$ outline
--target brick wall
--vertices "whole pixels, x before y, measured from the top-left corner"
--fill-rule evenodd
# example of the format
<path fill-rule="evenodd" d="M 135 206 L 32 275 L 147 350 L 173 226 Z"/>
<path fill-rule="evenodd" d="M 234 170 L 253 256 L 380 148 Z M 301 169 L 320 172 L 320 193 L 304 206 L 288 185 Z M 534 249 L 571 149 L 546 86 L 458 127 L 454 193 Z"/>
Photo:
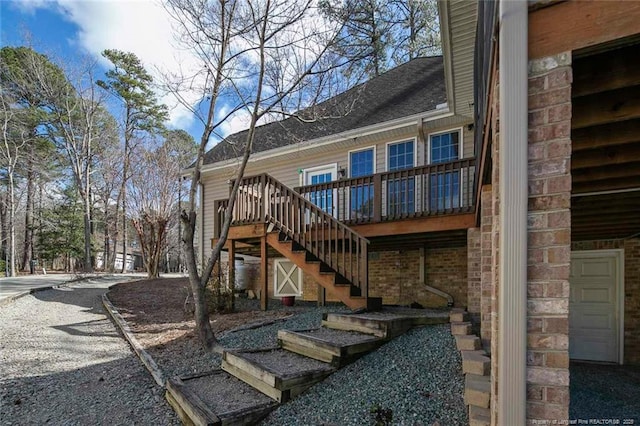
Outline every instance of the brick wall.
<path fill-rule="evenodd" d="M 625 341 L 624 354 L 625 363 L 636 364 L 640 364 L 640 238 L 625 240 L 624 244 L 625 258 L 625 298 L 624 337 Z"/>
<path fill-rule="evenodd" d="M 480 228 L 469 228 L 467 236 L 467 273 L 468 277 L 467 296 L 467 309 L 473 317 L 475 323 L 481 311 L 481 264 L 482 260 L 481 251 L 481 237 L 482 233 Z"/>
<path fill-rule="evenodd" d="M 624 304 L 624 364 L 640 364 L 640 240 L 639 238 L 624 240 L 604 240 L 572 242 L 572 250 L 599 250 L 624 249 L 624 290 L 625 295 Z"/>
<path fill-rule="evenodd" d="M 447 300 L 427 290 L 425 284 L 450 294 L 453 298 L 456 307 L 467 307 L 468 276 L 467 275 L 468 259 L 466 246 L 449 248 L 433 248 L 371 252 L 369 260 L 369 296 L 383 297 L 383 303 L 393 305 L 407 305 L 416 302 L 426 307 L 441 307 L 447 305 Z M 303 273 L 303 288 L 302 301 L 316 301 L 318 296 L 318 284 L 313 278 Z M 273 258 L 269 258 L 268 265 L 269 296 L 273 297 L 274 287 Z M 250 289 L 259 290 L 259 263 L 257 272 L 252 275 Z M 327 294 L 327 301 L 339 301 Z"/>
<path fill-rule="evenodd" d="M 483 347 L 488 353 L 492 353 L 491 346 L 492 325 L 491 324 L 493 308 L 492 303 L 493 293 L 493 260 L 492 256 L 493 238 L 493 214 L 492 185 L 482 187 L 481 200 L 481 302 L 480 310 L 481 312 L 481 336 Z"/>
<path fill-rule="evenodd" d="M 456 306 L 464 307 L 467 303 L 467 250 L 465 246 L 455 248 L 444 248 L 401 250 L 392 250 L 371 252 L 369 260 L 369 292 L 371 296 L 382 297 L 384 304 L 393 304 L 406 305 L 416 302 L 426 307 L 443 306 L 447 303 L 445 299 L 426 290 L 425 284 L 436 288 L 450 294 L 453 298 Z"/>
<path fill-rule="evenodd" d="M 529 422 L 536 420 L 562 420 L 568 418 L 569 399 L 568 308 L 571 241 L 571 217 L 570 213 L 571 185 L 570 163 L 571 155 L 571 52 L 531 61 L 529 65 L 529 151 L 528 270 L 527 400 L 527 417 Z"/>
<path fill-rule="evenodd" d="M 425 249 L 425 281 L 427 285 L 431 286 L 450 294 L 453 298 L 455 307 L 467 307 L 467 247 L 459 247 L 457 248 Z M 418 302 L 426 306 L 442 306 L 444 302 L 442 298 L 435 296 L 431 293 L 425 290 L 423 286 L 417 286 L 416 299 Z"/>

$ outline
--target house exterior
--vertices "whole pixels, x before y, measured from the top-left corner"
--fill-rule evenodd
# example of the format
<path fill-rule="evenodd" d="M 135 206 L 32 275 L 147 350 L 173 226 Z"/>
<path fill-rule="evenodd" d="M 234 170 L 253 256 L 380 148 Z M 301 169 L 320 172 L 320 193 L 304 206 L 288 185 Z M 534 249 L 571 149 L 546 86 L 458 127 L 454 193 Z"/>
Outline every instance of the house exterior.
<path fill-rule="evenodd" d="M 293 117 L 258 127 L 252 152 L 234 211 L 234 220 L 226 247 L 231 258 L 244 257 L 245 265 L 263 262 L 257 282 L 249 285 L 261 293 L 265 308 L 267 296 L 296 296 L 305 300 L 342 300 L 353 308 L 370 306 L 369 299 L 386 304 L 420 304 L 424 306 L 467 306 L 467 229 L 475 225 L 476 175 L 473 106 L 473 62 L 475 27 L 464 27 L 465 22 L 475 21 L 476 4 L 472 2 L 441 3 L 444 57 L 417 58 L 309 110 L 306 121 Z M 245 131 L 227 137 L 207 153 L 204 161 L 200 243 L 202 259 L 218 236 L 229 196 L 229 182 L 235 175 Z"/>
<path fill-rule="evenodd" d="M 476 135 L 478 142 L 478 223 L 468 231 L 468 247 L 478 247 L 470 254 L 480 266 L 478 279 L 468 281 L 468 309 L 479 316 L 483 344 L 491 354 L 491 424 L 569 424 L 569 363 L 572 359 L 637 365 L 640 361 L 640 177 L 640 72 L 640 2 L 518 1 L 479 2 L 476 51 Z"/>

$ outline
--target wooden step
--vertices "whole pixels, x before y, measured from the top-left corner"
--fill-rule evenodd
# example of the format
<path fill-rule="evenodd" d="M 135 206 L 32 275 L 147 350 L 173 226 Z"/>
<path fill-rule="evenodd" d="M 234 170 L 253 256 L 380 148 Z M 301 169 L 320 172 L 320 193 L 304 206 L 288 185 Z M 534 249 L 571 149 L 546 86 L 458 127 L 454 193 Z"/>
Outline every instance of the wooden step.
<path fill-rule="evenodd" d="M 489 408 L 491 391 L 490 376 L 483 376 L 472 374 L 466 374 L 465 379 L 464 401 L 466 405 L 484 408 Z"/>
<path fill-rule="evenodd" d="M 375 349 L 383 343 L 383 339 L 362 333 L 324 328 L 301 331 L 278 330 L 278 340 L 283 349 L 287 350 L 328 363 L 338 368 Z"/>
<path fill-rule="evenodd" d="M 288 401 L 332 373 L 336 369 L 325 363 L 279 348 L 271 348 L 249 351 L 224 351 L 221 368 L 268 396 L 281 403 Z"/>
<path fill-rule="evenodd" d="M 491 414 L 489 408 L 484 408 L 477 406 L 473 405 L 469 405 L 469 426 L 490 426 L 491 422 Z"/>
<path fill-rule="evenodd" d="M 450 322 L 465 322 L 469 321 L 469 315 L 467 311 L 462 310 L 458 309 L 455 309 L 450 312 Z"/>
<path fill-rule="evenodd" d="M 487 357 L 485 352 L 479 350 L 475 351 L 471 351 L 463 350 L 461 352 L 463 373 L 468 374 L 473 374 L 483 376 L 489 375 L 491 366 L 491 361 L 489 357 Z"/>
<path fill-rule="evenodd" d="M 452 322 L 451 325 L 451 333 L 454 335 L 467 335 L 471 334 L 471 323 L 469 322 Z"/>
<path fill-rule="evenodd" d="M 338 314 L 332 313 L 324 314 L 322 324 L 325 327 L 338 330 L 353 331 L 372 335 L 384 339 L 390 339 L 404 333 L 413 326 L 413 322 L 411 318 L 397 314 L 389 313 L 383 311 L 358 314 Z"/>
<path fill-rule="evenodd" d="M 456 345 L 458 350 L 462 351 L 463 350 L 481 350 L 481 342 L 478 336 L 472 335 L 455 335 Z"/>
<path fill-rule="evenodd" d="M 183 424 L 206 425 L 236 425 L 255 424 L 279 405 L 275 401 L 243 382 L 221 370 L 215 370 L 208 373 L 171 379 L 167 380 L 165 397 L 181 419 Z"/>

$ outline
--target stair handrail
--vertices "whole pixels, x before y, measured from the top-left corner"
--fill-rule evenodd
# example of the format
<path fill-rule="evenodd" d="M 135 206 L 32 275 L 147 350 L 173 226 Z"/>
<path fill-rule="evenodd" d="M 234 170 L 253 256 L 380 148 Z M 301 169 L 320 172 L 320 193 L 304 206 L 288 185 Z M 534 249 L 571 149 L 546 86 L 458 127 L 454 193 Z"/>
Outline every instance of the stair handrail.
<path fill-rule="evenodd" d="M 368 297 L 368 252 L 369 240 L 361 235 L 309 200 L 268 174 L 264 173 L 259 175 L 243 177 L 234 208 L 234 224 L 240 224 L 266 222 L 274 224 L 282 234 L 304 248 L 315 257 L 360 289 L 360 296 Z"/>

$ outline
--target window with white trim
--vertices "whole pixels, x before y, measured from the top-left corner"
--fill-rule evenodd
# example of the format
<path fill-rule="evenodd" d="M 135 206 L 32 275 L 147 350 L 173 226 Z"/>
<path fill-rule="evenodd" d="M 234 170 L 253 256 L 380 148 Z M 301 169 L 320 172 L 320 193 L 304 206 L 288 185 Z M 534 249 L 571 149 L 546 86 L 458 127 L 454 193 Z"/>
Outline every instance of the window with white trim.
<path fill-rule="evenodd" d="M 408 214 L 415 212 L 415 177 L 401 177 L 396 179 L 389 179 L 387 183 L 387 216 L 398 216 Z M 415 144 L 413 140 L 387 144 L 387 170 L 391 172 L 414 167 L 415 153 Z"/>
<path fill-rule="evenodd" d="M 435 173 L 430 174 L 430 188 L 429 207 L 430 211 L 446 210 L 460 207 L 460 170 Z M 440 164 L 458 160 L 460 157 L 460 131 L 454 131 L 438 134 L 430 135 L 429 140 L 429 156 L 431 164 Z"/>

